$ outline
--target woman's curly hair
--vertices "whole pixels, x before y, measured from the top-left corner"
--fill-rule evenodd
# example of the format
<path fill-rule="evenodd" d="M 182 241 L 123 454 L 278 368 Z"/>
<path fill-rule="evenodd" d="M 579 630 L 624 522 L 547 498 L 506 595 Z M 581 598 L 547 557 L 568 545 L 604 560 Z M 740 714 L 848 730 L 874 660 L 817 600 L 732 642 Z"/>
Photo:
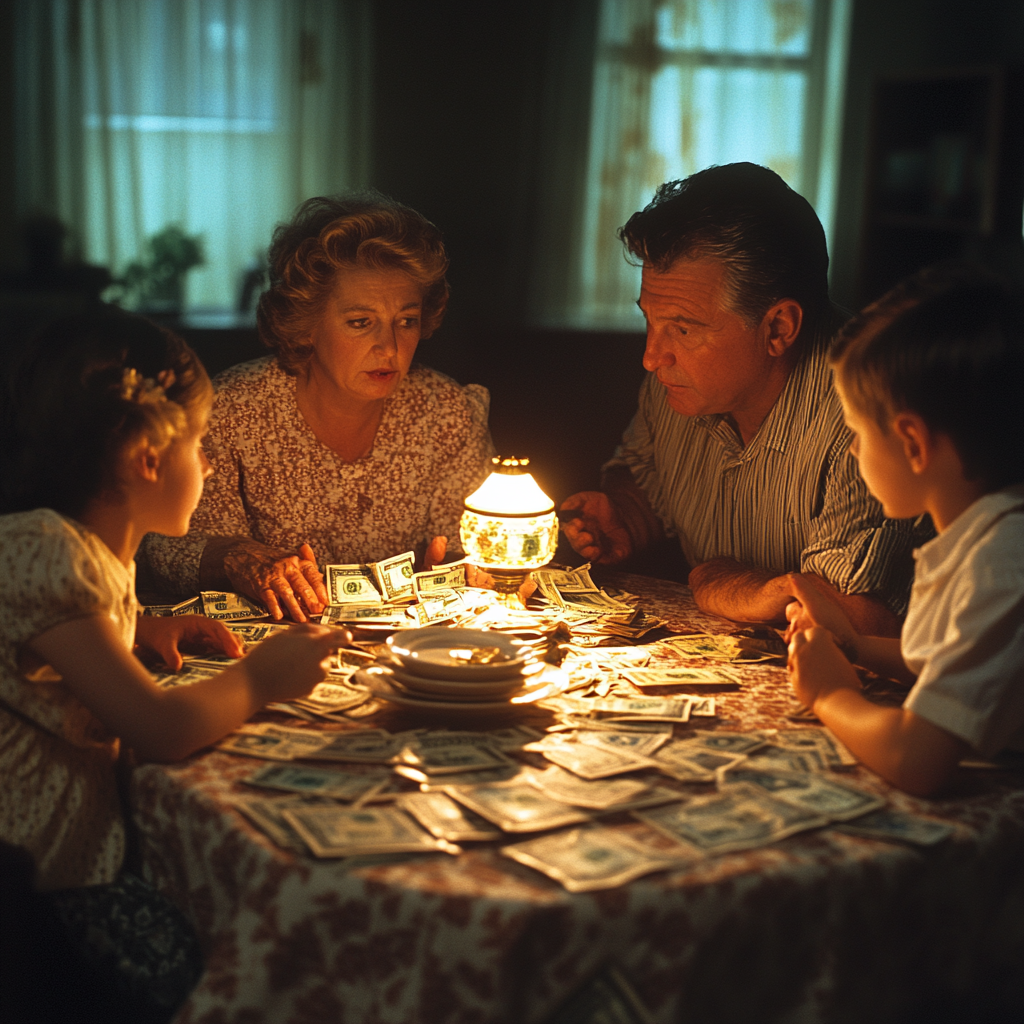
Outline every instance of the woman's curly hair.
<path fill-rule="evenodd" d="M 269 287 L 258 300 L 257 321 L 261 340 L 274 352 L 283 370 L 294 375 L 307 363 L 313 350 L 312 333 L 321 321 L 339 275 L 350 269 L 402 270 L 423 286 L 422 338 L 430 337 L 442 321 L 450 292 L 445 275 L 449 264 L 439 230 L 418 212 L 373 190 L 352 195 L 310 198 L 301 205 L 291 221 L 276 228 L 269 252 Z"/>

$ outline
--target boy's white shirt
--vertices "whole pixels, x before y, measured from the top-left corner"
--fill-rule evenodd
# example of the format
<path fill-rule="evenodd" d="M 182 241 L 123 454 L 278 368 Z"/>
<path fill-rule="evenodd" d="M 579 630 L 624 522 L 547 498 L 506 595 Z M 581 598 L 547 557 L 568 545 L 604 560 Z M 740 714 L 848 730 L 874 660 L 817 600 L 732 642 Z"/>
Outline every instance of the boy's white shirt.
<path fill-rule="evenodd" d="M 989 756 L 1006 747 L 1024 751 L 1024 483 L 980 497 L 942 533 L 915 551 L 916 567 L 907 618 L 902 631 L 901 648 L 906 665 L 919 676 L 903 706 L 968 743 L 983 756 Z"/>

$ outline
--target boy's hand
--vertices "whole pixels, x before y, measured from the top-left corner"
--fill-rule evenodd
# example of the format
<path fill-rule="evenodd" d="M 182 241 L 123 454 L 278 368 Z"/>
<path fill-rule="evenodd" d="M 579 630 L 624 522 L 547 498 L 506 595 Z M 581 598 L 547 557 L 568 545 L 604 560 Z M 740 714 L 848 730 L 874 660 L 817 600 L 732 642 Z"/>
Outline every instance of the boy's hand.
<path fill-rule="evenodd" d="M 311 624 L 294 626 L 265 640 L 246 656 L 240 664 L 250 677 L 263 703 L 290 700 L 307 695 L 327 674 L 329 657 L 335 649 L 352 643 L 349 631 Z"/>
<path fill-rule="evenodd" d="M 825 628 L 817 626 L 805 631 L 795 632 L 789 644 L 788 667 L 792 684 L 797 697 L 806 707 L 812 709 L 819 698 L 840 688 L 860 689 L 860 683 L 852 666 L 835 644 L 833 638 Z"/>
<path fill-rule="evenodd" d="M 798 574 L 791 574 L 787 580 L 791 592 L 795 599 L 787 605 L 785 612 L 789 625 L 783 639 L 790 641 L 798 632 L 811 630 L 815 626 L 822 626 L 831 633 L 837 644 L 845 650 L 852 650 L 859 636 L 840 605 L 806 578 Z"/>
<path fill-rule="evenodd" d="M 184 665 L 180 650 L 193 654 L 210 653 L 240 659 L 246 652 L 239 639 L 220 622 L 198 615 L 176 616 L 143 616 L 138 617 L 136 625 L 136 643 L 142 654 L 148 654 L 160 659 L 171 671 L 176 672 Z"/>

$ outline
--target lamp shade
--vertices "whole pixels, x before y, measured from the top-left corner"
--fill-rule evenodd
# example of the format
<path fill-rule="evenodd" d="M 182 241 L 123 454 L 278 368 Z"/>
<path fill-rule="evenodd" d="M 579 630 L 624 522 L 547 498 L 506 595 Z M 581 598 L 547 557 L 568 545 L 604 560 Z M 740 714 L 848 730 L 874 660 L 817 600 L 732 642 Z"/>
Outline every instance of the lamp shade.
<path fill-rule="evenodd" d="M 495 458 L 493 472 L 475 492 L 465 499 L 459 534 L 469 561 L 487 570 L 528 571 L 546 564 L 554 554 L 558 539 L 558 525 L 552 500 L 543 492 L 527 469 L 528 459 Z"/>

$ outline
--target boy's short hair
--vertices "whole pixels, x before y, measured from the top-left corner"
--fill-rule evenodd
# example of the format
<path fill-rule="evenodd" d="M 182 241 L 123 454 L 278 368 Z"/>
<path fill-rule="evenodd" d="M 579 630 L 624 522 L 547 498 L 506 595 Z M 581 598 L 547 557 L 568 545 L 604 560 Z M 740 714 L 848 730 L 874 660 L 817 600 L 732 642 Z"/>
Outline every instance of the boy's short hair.
<path fill-rule="evenodd" d="M 990 492 L 1024 480 L 1024 303 L 1020 294 L 980 267 L 964 264 L 945 264 L 918 272 L 901 283 L 850 321 L 838 335 L 830 354 L 843 396 L 887 430 L 893 416 L 904 410 L 919 414 L 931 429 L 947 435 L 954 444 L 969 479 L 981 480 Z"/>

